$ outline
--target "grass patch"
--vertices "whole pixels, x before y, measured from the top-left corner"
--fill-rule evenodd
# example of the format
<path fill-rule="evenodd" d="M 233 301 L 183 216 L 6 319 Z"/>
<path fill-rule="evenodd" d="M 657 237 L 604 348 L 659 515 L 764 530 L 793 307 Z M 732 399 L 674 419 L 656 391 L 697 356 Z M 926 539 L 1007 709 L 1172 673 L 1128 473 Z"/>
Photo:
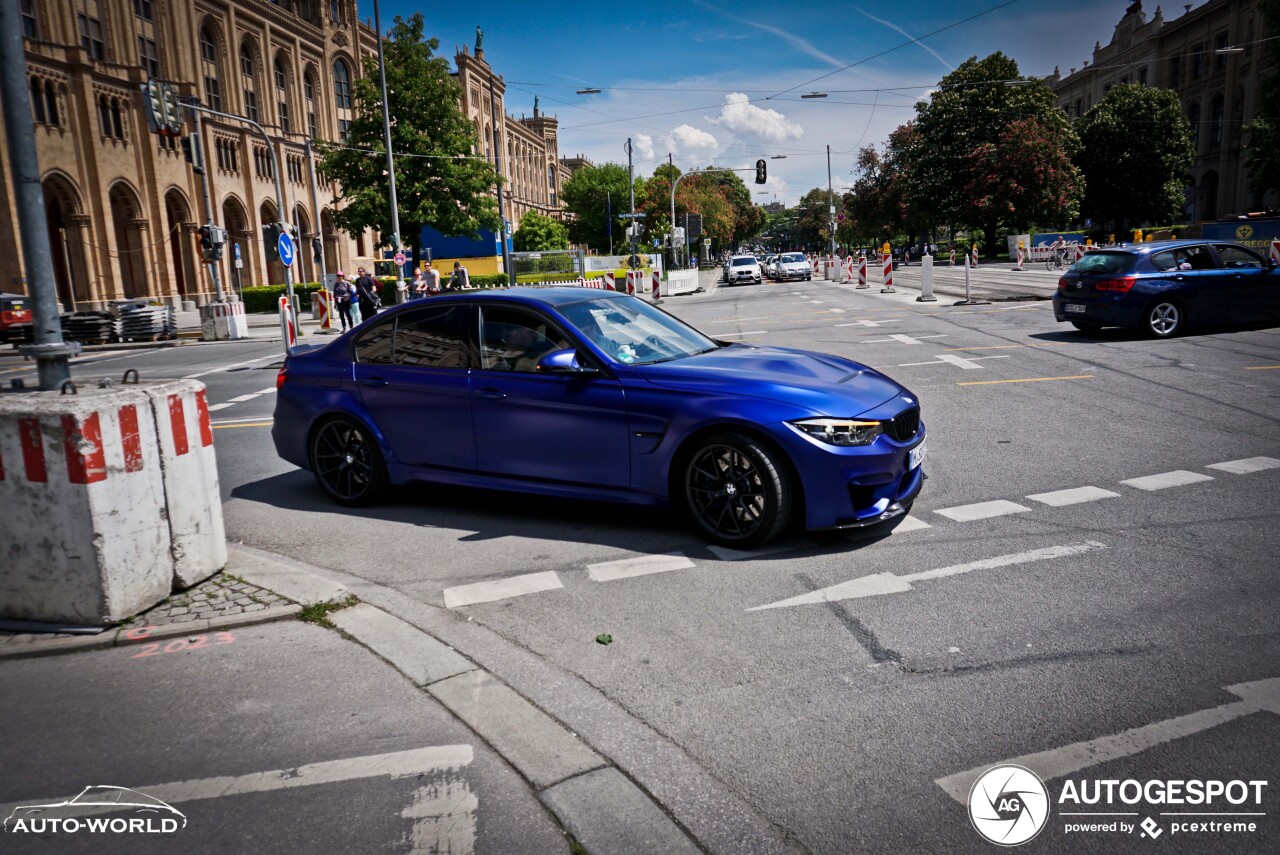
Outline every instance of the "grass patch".
<path fill-rule="evenodd" d="M 333 612 L 356 605 L 359 601 L 355 595 L 349 594 L 346 598 L 339 600 L 308 604 L 304 605 L 299 613 L 300 620 L 330 629 L 336 628 L 330 620 L 328 616 Z"/>

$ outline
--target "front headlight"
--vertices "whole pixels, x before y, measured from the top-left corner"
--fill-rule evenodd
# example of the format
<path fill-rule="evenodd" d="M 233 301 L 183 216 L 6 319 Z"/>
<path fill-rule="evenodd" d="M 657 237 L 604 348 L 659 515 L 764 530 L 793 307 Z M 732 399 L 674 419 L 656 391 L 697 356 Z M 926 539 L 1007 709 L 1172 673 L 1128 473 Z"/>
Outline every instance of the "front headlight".
<path fill-rule="evenodd" d="M 883 431 L 883 424 L 877 421 L 819 418 L 802 420 L 788 423 L 793 427 L 810 437 L 835 446 L 861 446 L 871 444 Z"/>

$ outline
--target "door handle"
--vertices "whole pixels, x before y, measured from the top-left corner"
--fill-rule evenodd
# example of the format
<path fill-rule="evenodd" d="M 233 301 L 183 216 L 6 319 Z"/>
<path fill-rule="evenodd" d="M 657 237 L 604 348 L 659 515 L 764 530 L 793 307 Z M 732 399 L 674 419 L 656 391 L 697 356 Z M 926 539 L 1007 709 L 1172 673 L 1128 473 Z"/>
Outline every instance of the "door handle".
<path fill-rule="evenodd" d="M 488 399 L 502 399 L 506 397 L 506 394 L 500 390 L 492 387 L 489 387 L 477 390 L 472 394 L 476 397 Z"/>
<path fill-rule="evenodd" d="M 1173 278 L 1177 281 L 1185 281 L 1186 277 L 1183 275 L 1178 274 L 1180 275 L 1175 275 Z"/>
<path fill-rule="evenodd" d="M 384 387 L 388 385 L 388 381 L 380 377 L 370 377 L 362 380 L 361 384 L 368 387 Z"/>

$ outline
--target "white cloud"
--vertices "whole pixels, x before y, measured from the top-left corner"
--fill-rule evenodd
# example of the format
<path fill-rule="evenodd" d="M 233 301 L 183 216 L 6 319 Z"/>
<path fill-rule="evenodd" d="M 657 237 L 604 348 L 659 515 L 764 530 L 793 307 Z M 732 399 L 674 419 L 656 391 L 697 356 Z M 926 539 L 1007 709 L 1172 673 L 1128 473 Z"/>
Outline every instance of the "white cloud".
<path fill-rule="evenodd" d="M 655 151 L 653 145 L 653 140 L 651 136 L 647 134 L 636 134 L 633 138 L 633 148 L 635 158 L 641 161 L 651 161 L 655 159 Z"/>
<path fill-rule="evenodd" d="M 674 155 L 684 158 L 694 158 L 712 155 L 719 149 L 719 142 L 714 135 L 706 131 L 687 124 L 682 124 L 673 129 L 670 135 L 663 138 Z"/>
<path fill-rule="evenodd" d="M 777 143 L 802 138 L 805 132 L 802 127 L 777 110 L 760 108 L 751 103 L 747 94 L 735 92 L 727 95 L 718 117 L 707 119 L 739 136 Z"/>

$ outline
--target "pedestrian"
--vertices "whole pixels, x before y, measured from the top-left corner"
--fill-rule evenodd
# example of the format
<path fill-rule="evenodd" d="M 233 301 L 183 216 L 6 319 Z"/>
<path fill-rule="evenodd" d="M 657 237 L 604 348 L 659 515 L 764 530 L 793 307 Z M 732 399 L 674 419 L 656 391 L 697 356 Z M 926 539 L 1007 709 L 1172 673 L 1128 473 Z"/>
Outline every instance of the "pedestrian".
<path fill-rule="evenodd" d="M 423 269 L 427 284 L 427 295 L 435 295 L 441 293 L 440 274 L 439 270 L 435 269 L 430 261 L 426 261 Z"/>
<path fill-rule="evenodd" d="M 359 323 L 358 317 L 353 321 L 352 313 L 353 299 L 355 295 L 354 285 L 345 278 L 345 273 L 340 270 L 335 274 L 336 278 L 334 289 L 335 299 L 342 326 L 343 331 L 353 328 Z"/>
<path fill-rule="evenodd" d="M 455 261 L 453 267 L 453 271 L 449 283 L 450 290 L 470 289 L 471 285 L 468 271 L 460 262 Z"/>
<path fill-rule="evenodd" d="M 362 266 L 355 282 L 356 297 L 361 315 L 366 319 L 373 317 L 380 306 L 377 282 Z"/>
<path fill-rule="evenodd" d="M 425 268 L 419 268 L 413 282 L 413 291 L 414 297 L 420 299 L 428 296 L 428 277 L 427 279 Z"/>

